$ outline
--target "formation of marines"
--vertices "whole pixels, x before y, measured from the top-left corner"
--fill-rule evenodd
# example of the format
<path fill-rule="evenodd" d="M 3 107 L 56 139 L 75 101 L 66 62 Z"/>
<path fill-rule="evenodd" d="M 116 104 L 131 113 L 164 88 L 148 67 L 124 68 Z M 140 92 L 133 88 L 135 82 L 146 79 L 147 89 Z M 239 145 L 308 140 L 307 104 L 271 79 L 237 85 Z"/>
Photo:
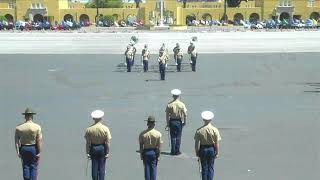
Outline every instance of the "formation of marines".
<path fill-rule="evenodd" d="M 159 50 L 159 54 L 157 59 L 158 65 L 159 63 L 160 80 L 165 80 L 165 75 L 168 62 L 170 59 L 169 52 L 164 42 Z M 125 53 L 124 51 L 125 59 L 125 63 L 127 67 L 127 72 L 131 72 L 132 68 L 136 54 L 137 51 L 135 47 L 135 41 L 130 41 L 129 45 L 127 47 Z M 188 48 L 187 52 L 190 57 L 190 62 L 192 71 L 195 72 L 196 70 L 196 63 L 198 55 L 198 53 L 195 44 L 197 40 L 197 38 L 193 37 Z M 181 66 L 183 59 L 183 51 L 181 48 L 179 43 L 176 43 L 176 45 L 173 50 L 173 56 L 175 63 L 177 72 L 181 72 Z M 143 72 L 148 72 L 149 68 L 149 64 L 150 56 L 151 54 L 149 49 L 148 48 L 148 44 L 145 44 L 141 54 L 141 63 L 143 67 Z"/>
<path fill-rule="evenodd" d="M 15 132 L 15 146 L 18 157 L 22 160 L 23 176 L 24 180 L 37 180 L 39 159 L 42 148 L 42 134 L 41 127 L 33 121 L 33 117 L 36 113 L 28 107 L 23 114 L 25 118 L 25 122 L 17 126 Z M 109 129 L 103 122 L 104 112 L 100 110 L 96 110 L 91 113 L 93 124 L 86 129 L 84 137 L 86 142 L 86 148 L 87 158 L 91 160 L 91 168 L 92 180 L 104 180 L 105 176 L 105 167 L 106 161 L 109 156 L 110 147 L 112 135 Z M 202 180 L 212 180 L 214 176 L 214 162 L 219 154 L 219 142 L 221 139 L 219 131 L 211 122 L 215 115 L 210 111 L 203 111 L 201 115 L 204 125 L 197 129 L 194 136 L 195 146 L 195 153 L 201 163 Z M 155 129 L 156 118 L 150 115 L 147 119 L 147 129 L 140 133 L 138 139 L 140 156 L 144 166 L 144 175 L 146 180 L 156 180 L 157 176 L 157 169 L 159 158 L 161 153 L 162 135 L 159 131 Z M 173 100 L 168 103 L 166 107 L 166 129 L 170 134 L 171 150 L 170 154 L 174 156 L 181 154 L 180 144 L 181 146 L 182 129 L 187 125 L 187 110 L 186 105 L 180 100 L 181 90 L 174 88 L 171 92 Z M 165 52 L 165 45 L 163 49 Z"/>

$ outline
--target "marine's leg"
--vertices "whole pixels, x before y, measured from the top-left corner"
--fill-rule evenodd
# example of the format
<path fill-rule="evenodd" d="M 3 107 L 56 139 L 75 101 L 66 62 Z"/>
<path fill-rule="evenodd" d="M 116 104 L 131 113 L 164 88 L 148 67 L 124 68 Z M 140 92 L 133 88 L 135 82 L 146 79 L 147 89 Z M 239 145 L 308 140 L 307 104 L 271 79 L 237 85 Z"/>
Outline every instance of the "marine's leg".
<path fill-rule="evenodd" d="M 175 126 L 177 126 L 176 135 L 176 149 L 175 147 L 176 151 L 176 155 L 177 155 L 181 154 L 180 149 L 181 142 L 182 132 L 182 123 L 181 121 L 177 121 L 177 125 Z"/>
<path fill-rule="evenodd" d="M 215 155 L 215 151 L 213 147 L 211 149 L 210 147 L 208 158 L 208 180 L 213 180 L 214 176 L 214 167 Z"/>
<path fill-rule="evenodd" d="M 98 172 L 99 176 L 99 180 L 104 180 L 105 178 L 105 166 L 106 162 L 105 153 L 105 146 L 101 145 L 98 150 L 99 150 L 99 154 L 98 165 L 99 163 L 98 167 L 99 165 L 98 169 L 99 173 Z"/>
<path fill-rule="evenodd" d="M 202 180 L 209 180 L 208 177 L 208 160 L 207 153 L 206 149 L 201 149 L 200 152 L 201 165 L 202 173 Z"/>
<path fill-rule="evenodd" d="M 143 157 L 144 166 L 144 170 L 145 180 L 151 180 L 151 172 L 150 174 L 151 168 L 151 163 L 150 158 L 147 153 L 149 152 L 144 152 Z"/>
<path fill-rule="evenodd" d="M 31 155 L 30 171 L 30 180 L 37 180 L 38 172 L 37 173 L 38 167 L 38 160 L 40 160 L 36 157 L 37 153 L 35 145 L 34 147 L 30 149 Z"/>
<path fill-rule="evenodd" d="M 30 169 L 31 163 L 31 156 L 32 156 L 27 146 L 22 146 L 20 149 L 21 158 L 22 160 L 23 176 L 24 180 L 29 180 L 31 177 L 30 171 L 31 167 Z"/>
<path fill-rule="evenodd" d="M 150 162 L 151 170 L 150 175 L 151 173 L 151 180 L 156 180 L 157 174 L 157 160 L 156 153 L 154 150 L 153 153 L 150 158 Z"/>
<path fill-rule="evenodd" d="M 97 154 L 97 150 L 96 147 L 91 147 L 91 154 L 90 152 L 92 165 L 91 168 L 92 166 L 92 180 L 100 180 L 98 179 L 99 165 L 99 158 Z"/>

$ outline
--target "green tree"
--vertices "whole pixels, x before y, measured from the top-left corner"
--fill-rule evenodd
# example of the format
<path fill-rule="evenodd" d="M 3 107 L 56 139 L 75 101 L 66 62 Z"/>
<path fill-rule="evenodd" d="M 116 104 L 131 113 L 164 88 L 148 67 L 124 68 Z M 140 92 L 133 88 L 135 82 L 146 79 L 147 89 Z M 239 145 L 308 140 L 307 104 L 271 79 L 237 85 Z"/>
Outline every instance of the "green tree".
<path fill-rule="evenodd" d="M 86 3 L 85 7 L 88 8 L 121 8 L 123 7 L 123 3 L 122 0 L 93 0 L 90 2 Z"/>
<path fill-rule="evenodd" d="M 0 22 L 5 21 L 7 21 L 7 18 L 4 16 L 0 16 Z"/>

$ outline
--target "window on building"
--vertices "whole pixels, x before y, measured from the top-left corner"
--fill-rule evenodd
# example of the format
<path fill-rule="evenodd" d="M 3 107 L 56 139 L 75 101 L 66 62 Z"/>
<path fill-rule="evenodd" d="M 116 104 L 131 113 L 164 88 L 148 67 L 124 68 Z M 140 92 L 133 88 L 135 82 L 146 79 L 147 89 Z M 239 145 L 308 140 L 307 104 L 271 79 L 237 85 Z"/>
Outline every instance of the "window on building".
<path fill-rule="evenodd" d="M 316 6 L 316 2 L 315 1 L 317 0 L 308 0 L 308 2 L 307 6 L 310 7 L 315 7 Z"/>
<path fill-rule="evenodd" d="M 34 9 L 36 8 L 36 4 L 34 3 L 32 3 L 31 8 Z"/>
<path fill-rule="evenodd" d="M 15 2 L 13 1 L 9 1 L 8 8 L 10 9 L 14 9 L 15 7 Z"/>
<path fill-rule="evenodd" d="M 292 0 L 279 0 L 279 6 L 282 7 L 288 7 L 292 6 Z"/>

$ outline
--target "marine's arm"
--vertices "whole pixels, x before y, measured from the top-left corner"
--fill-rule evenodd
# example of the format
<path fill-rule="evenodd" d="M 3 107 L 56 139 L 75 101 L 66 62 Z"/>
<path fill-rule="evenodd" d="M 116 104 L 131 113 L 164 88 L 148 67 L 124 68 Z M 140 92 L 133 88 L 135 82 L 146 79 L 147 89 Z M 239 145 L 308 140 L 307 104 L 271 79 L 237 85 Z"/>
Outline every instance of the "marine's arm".
<path fill-rule="evenodd" d="M 40 154 L 42 150 L 42 135 L 41 128 L 40 128 L 37 135 L 36 142 L 37 149 L 38 153 L 37 151 L 37 157 L 40 157 Z"/>
<path fill-rule="evenodd" d="M 18 157 L 20 158 L 21 156 L 19 151 L 20 143 L 19 139 L 20 139 L 18 134 L 18 130 L 16 128 L 15 133 L 15 146 L 16 152 Z"/>

